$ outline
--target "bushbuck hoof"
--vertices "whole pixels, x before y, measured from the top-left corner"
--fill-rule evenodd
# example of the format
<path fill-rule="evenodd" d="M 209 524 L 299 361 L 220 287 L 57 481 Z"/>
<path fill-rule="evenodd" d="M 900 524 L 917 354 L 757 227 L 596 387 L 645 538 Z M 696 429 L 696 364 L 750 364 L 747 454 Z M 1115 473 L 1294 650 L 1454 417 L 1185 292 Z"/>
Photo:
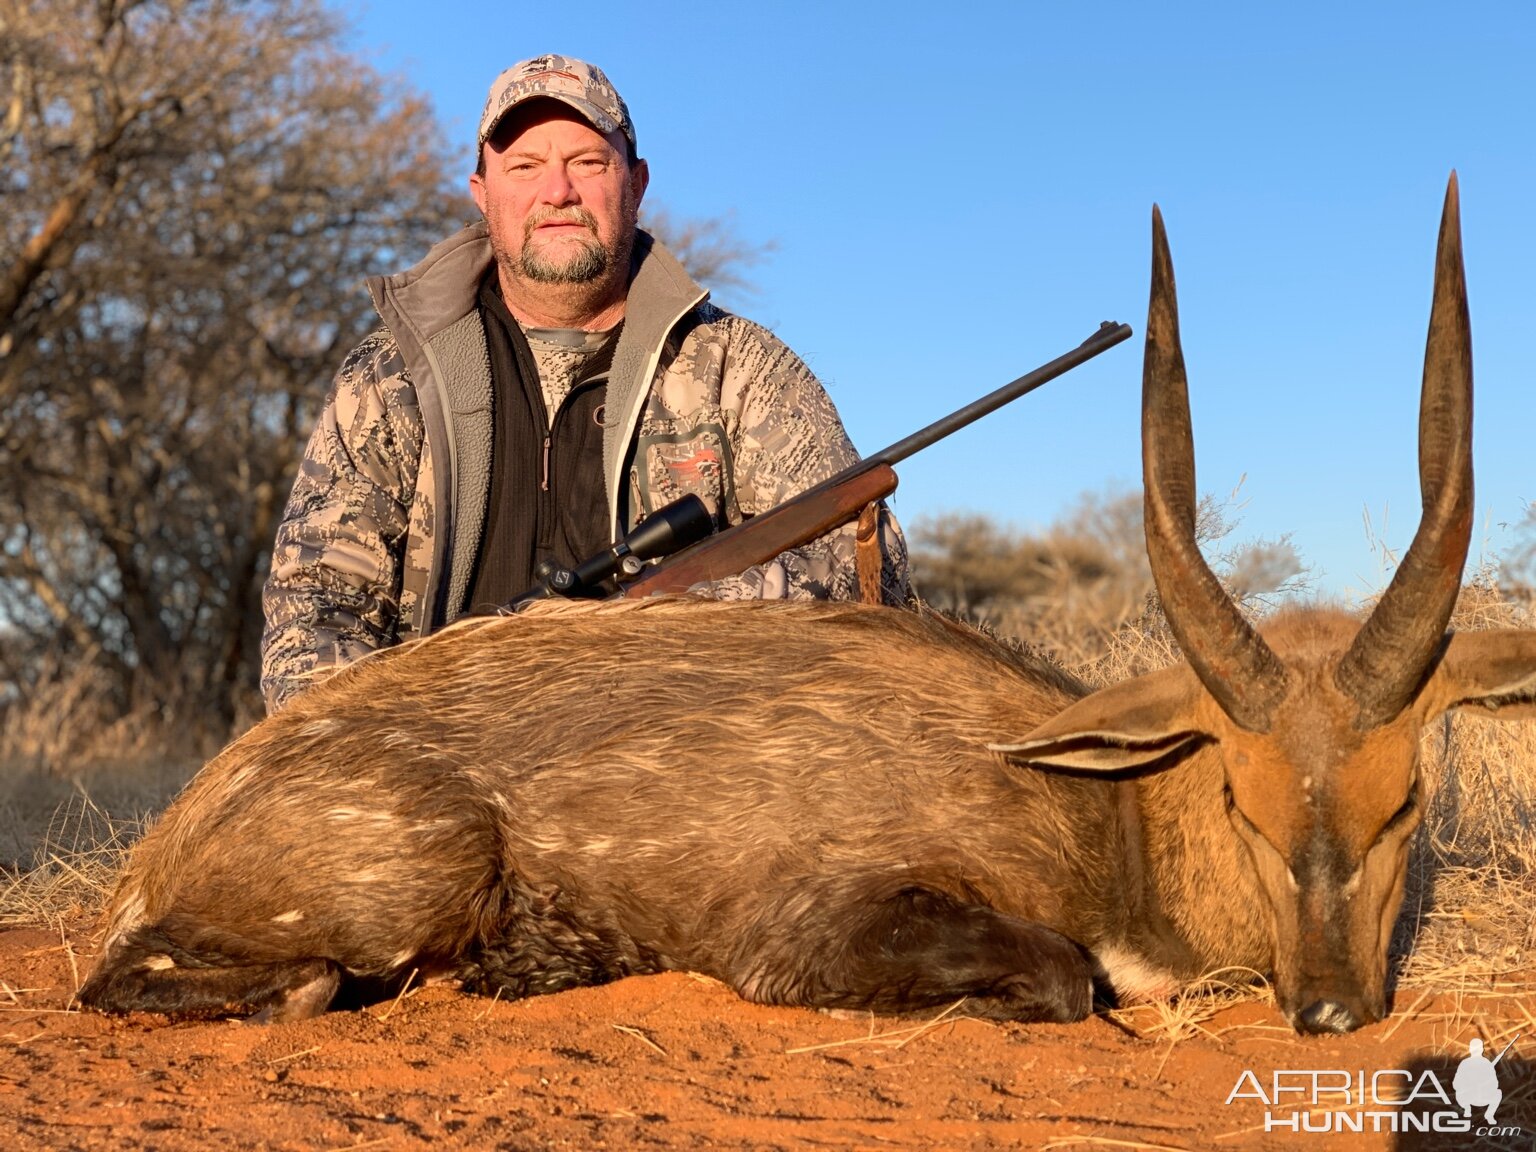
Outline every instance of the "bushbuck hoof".
<path fill-rule="evenodd" d="M 272 1000 L 244 1022 L 251 1024 L 266 1024 L 309 1019 L 323 1014 L 334 999 L 341 983 L 341 970 L 327 961 L 318 961 L 327 968 L 307 981 L 285 990 L 279 999 Z"/>
<path fill-rule="evenodd" d="M 1086 964 L 1079 955 L 1071 956 L 1064 954 L 1055 961 L 1031 972 L 1019 974 L 1004 981 L 995 996 L 978 998 L 972 1015 L 1027 1022 L 1071 1023 L 1083 1020 L 1091 1013 L 1093 1000 L 1093 983 Z"/>
<path fill-rule="evenodd" d="M 1342 1034 L 1352 1032 L 1370 1021 L 1345 1005 L 1333 1000 L 1320 999 L 1313 1002 L 1299 1012 L 1293 1022 L 1298 1031 L 1311 1034 Z"/>

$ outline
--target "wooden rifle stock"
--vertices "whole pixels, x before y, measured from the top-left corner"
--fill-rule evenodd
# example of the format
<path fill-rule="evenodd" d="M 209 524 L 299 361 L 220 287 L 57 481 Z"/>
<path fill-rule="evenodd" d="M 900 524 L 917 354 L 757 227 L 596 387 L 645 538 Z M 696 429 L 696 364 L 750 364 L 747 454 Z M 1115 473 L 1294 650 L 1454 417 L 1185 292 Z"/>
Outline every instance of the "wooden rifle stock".
<path fill-rule="evenodd" d="M 683 591 L 696 584 L 736 575 L 855 519 L 867 504 L 884 498 L 896 490 L 898 478 L 889 464 L 870 460 L 869 466 L 837 480 L 829 486 L 820 486 L 700 542 L 649 569 L 623 588 L 622 595 L 629 598 Z"/>

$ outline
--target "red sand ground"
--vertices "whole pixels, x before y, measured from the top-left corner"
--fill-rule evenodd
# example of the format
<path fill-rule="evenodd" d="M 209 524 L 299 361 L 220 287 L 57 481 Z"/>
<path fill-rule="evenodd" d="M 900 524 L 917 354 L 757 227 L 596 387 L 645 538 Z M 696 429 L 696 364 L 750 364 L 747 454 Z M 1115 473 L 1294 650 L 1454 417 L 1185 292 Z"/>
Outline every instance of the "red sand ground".
<path fill-rule="evenodd" d="M 1298 1039 L 1270 1008 L 1249 1002 L 1204 1023 L 1204 1033 L 1175 1043 L 1097 1018 L 1075 1026 L 1000 1025 L 952 1016 L 925 1029 L 912 1020 L 850 1018 L 746 1004 L 717 982 L 675 973 L 514 1003 L 467 997 L 447 987 L 425 988 L 399 1001 L 266 1028 L 226 1022 L 171 1025 L 156 1017 L 112 1019 L 65 1010 L 79 972 L 88 966 L 89 931 L 84 927 L 67 941 L 43 929 L 0 931 L 0 1149 L 545 1149 L 1245 1149 L 1536 1148 L 1536 1066 L 1519 1052 L 1536 1053 L 1536 1035 L 1520 1042 L 1500 1071 L 1506 1097 L 1498 1119 L 1523 1131 L 1505 1139 L 1369 1134 L 1322 1135 L 1264 1131 L 1265 1104 L 1252 1098 L 1225 1102 L 1246 1069 L 1268 1088 L 1274 1069 L 1432 1069 L 1446 1087 L 1478 1024 L 1531 1018 L 1519 1005 L 1475 997 L 1407 998 L 1406 1013 L 1347 1037 Z M 1146 1009 L 1133 1024 L 1149 1029 L 1155 1014 Z"/>

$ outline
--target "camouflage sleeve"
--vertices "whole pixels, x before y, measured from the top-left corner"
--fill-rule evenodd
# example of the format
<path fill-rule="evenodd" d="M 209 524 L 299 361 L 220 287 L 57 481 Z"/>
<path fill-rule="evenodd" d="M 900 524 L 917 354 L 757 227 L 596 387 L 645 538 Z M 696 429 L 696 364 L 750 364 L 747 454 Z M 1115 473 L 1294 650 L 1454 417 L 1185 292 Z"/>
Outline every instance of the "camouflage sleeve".
<path fill-rule="evenodd" d="M 729 329 L 728 350 L 721 381 L 721 409 L 737 417 L 729 430 L 734 466 L 732 480 L 737 510 L 742 517 L 763 513 L 857 462 L 859 458 L 826 391 L 805 363 L 766 329 L 739 317 L 727 316 L 720 322 Z M 856 526 L 852 523 L 733 577 L 697 587 L 694 591 L 720 599 L 857 599 L 859 595 L 855 548 Z M 882 588 L 887 603 L 902 604 L 910 600 L 905 539 L 892 513 L 881 508 Z"/>
<path fill-rule="evenodd" d="M 271 570 L 263 591 L 262 690 L 269 714 L 312 681 L 367 653 L 395 642 L 399 626 L 402 554 L 424 437 L 414 391 L 392 340 L 382 331 L 368 338 L 347 358 L 336 377 L 303 458 L 274 543 Z"/>

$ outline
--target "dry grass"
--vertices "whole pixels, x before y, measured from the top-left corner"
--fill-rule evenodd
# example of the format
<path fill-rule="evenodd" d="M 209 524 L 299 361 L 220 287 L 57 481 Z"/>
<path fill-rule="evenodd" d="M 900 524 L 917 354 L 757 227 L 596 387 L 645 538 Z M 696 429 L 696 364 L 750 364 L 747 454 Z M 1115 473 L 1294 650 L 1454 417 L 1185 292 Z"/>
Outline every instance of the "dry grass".
<path fill-rule="evenodd" d="M 132 756 L 115 761 L 100 758 L 64 774 L 31 764 L 0 761 L 0 875 L 25 871 L 33 866 L 42 850 L 62 842 L 86 844 L 92 836 L 103 835 L 103 823 L 140 826 L 148 816 L 163 809 L 200 764 L 199 758 Z"/>
<path fill-rule="evenodd" d="M 1172 1145 L 1091 1135 L 1076 1134 L 1054 1139 L 1042 1146 L 1042 1152 L 1052 1152 L 1057 1149 L 1084 1147 L 1123 1149 L 1144 1152 L 1194 1152 L 1184 1145 Z"/>
<path fill-rule="evenodd" d="M 114 819 L 82 793 L 58 808 L 28 868 L 0 869 L 0 926 L 64 925 L 95 914 L 106 901 L 129 846 L 144 831 L 143 819 Z"/>
<path fill-rule="evenodd" d="M 1262 974 L 1246 969 L 1227 969 L 1208 973 L 1185 987 L 1170 999 L 1114 1009 L 1106 1013 L 1107 1018 L 1126 1031 L 1142 1039 L 1176 1042 L 1198 1036 L 1213 1038 L 1220 1033 L 1205 1027 L 1222 1011 L 1237 1004 L 1257 1001 L 1273 1005 L 1273 995 Z M 1292 1029 L 1287 1027 L 1280 1029 L 1287 1036 L 1292 1035 Z"/>
<path fill-rule="evenodd" d="M 786 1056 L 854 1046 L 869 1046 L 899 1050 L 943 1024 L 973 1019 L 960 1011 L 967 1001 L 964 997 L 944 1008 L 930 1019 L 913 1024 L 877 1031 L 874 1013 L 866 1013 L 868 1020 L 868 1035 L 807 1046 L 785 1049 Z M 857 1015 L 832 1010 L 832 1015 Z"/>
<path fill-rule="evenodd" d="M 112 709 L 113 683 L 106 671 L 87 658 L 68 668 L 45 667 L 27 694 L 0 710 L 0 763 L 14 770 L 20 768 L 60 771 L 99 762 L 119 762 L 149 756 L 165 733 L 152 714 L 142 709 L 122 714 Z"/>
<path fill-rule="evenodd" d="M 1417 835 L 1410 863 L 1405 910 L 1394 939 L 1400 999 L 1408 989 L 1431 988 L 1444 991 L 1536 994 L 1536 924 L 1530 909 L 1536 890 L 1536 722 L 1503 723 L 1457 713 L 1424 733 L 1423 763 L 1430 794 L 1425 821 Z M 1504 599 L 1489 581 L 1480 579 L 1464 588 L 1453 625 L 1460 630 L 1536 626 L 1527 607 Z"/>
<path fill-rule="evenodd" d="M 144 709 L 114 716 L 105 702 L 110 697 L 102 672 L 88 661 L 75 668 L 40 677 L 40 688 L 0 711 L 0 925 L 53 924 L 94 914 L 104 902 L 128 845 L 140 834 L 150 814 L 162 809 L 197 768 L 209 739 L 192 726 L 174 723 Z"/>

